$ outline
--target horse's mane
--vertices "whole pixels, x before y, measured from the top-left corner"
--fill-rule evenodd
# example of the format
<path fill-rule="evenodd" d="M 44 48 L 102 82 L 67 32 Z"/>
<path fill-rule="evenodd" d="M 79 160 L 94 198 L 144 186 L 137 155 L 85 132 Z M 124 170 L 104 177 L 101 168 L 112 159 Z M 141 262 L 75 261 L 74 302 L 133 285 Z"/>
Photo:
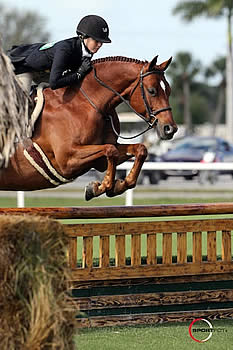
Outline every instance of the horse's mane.
<path fill-rule="evenodd" d="M 122 62 L 126 62 L 139 64 L 143 64 L 147 63 L 147 61 L 143 61 L 133 58 L 126 57 L 122 56 L 108 56 L 110 57 L 99 58 L 92 61 L 93 64 L 95 64 L 107 62 L 111 62 L 115 61 Z"/>

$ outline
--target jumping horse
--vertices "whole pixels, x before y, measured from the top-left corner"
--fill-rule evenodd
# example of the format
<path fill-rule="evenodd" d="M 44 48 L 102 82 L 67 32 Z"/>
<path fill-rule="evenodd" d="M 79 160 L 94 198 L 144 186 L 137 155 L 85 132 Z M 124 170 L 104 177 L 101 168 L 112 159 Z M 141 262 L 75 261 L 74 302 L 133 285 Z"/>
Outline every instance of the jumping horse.
<path fill-rule="evenodd" d="M 157 56 L 150 62 L 143 62 L 135 59 L 117 56 L 98 59 L 93 61 L 93 68 L 81 84 L 55 90 L 48 88 L 44 89 L 44 106 L 40 116 L 36 123 L 32 139 L 18 144 L 15 154 L 11 157 L 8 167 L 0 171 L 0 189 L 29 191 L 55 187 L 61 184 L 71 181 L 84 174 L 93 168 L 101 172 L 106 172 L 102 182 L 95 181 L 86 186 L 86 199 L 88 200 L 104 193 L 108 196 L 116 196 L 131 188 L 136 187 L 136 182 L 143 164 L 147 156 L 147 148 L 142 144 L 121 144 L 117 142 L 120 130 L 120 124 L 115 108 L 123 101 L 128 104 L 135 113 L 145 121 L 149 129 L 156 129 L 158 136 L 164 140 L 171 139 L 177 130 L 169 103 L 170 87 L 164 74 L 172 59 L 157 65 Z M 131 170 L 124 180 L 115 179 L 116 166 L 130 159 L 131 157 L 135 157 Z"/>

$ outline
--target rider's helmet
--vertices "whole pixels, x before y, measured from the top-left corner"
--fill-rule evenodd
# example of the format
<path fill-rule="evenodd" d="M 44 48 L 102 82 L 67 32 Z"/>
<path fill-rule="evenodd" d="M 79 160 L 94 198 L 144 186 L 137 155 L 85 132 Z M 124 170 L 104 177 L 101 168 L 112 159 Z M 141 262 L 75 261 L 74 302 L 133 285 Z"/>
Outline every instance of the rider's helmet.
<path fill-rule="evenodd" d="M 90 37 L 100 42 L 105 43 L 111 43 L 111 41 L 109 37 L 109 28 L 107 23 L 102 17 L 95 15 L 87 15 L 81 19 L 77 27 L 76 31 L 77 35 L 81 35 L 80 34 L 85 36 Z"/>

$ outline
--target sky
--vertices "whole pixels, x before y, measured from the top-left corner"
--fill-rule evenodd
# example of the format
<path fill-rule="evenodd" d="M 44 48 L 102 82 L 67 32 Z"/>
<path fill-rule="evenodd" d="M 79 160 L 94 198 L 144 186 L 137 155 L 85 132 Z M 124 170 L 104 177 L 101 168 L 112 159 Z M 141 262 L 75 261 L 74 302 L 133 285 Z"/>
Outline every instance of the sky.
<path fill-rule="evenodd" d="M 76 27 L 80 19 L 84 16 L 90 14 L 96 14 L 102 16 L 108 22 L 110 29 L 111 44 L 104 44 L 94 58 L 110 56 L 124 56 L 151 61 L 155 55 L 159 55 L 158 64 L 175 55 L 179 52 L 190 52 L 195 60 L 200 60 L 204 66 L 208 66 L 218 57 L 226 54 L 226 36 L 227 26 L 225 17 L 217 20 L 200 18 L 190 23 L 184 22 L 179 15 L 172 15 L 172 10 L 178 2 L 178 0 L 88 0 L 81 1 L 77 0 L 41 0 L 37 1 L 29 0 L 0 0 L 3 5 L 16 7 L 21 10 L 32 10 L 47 18 L 47 24 L 46 28 L 51 34 L 51 41 L 56 41 L 75 36 Z"/>

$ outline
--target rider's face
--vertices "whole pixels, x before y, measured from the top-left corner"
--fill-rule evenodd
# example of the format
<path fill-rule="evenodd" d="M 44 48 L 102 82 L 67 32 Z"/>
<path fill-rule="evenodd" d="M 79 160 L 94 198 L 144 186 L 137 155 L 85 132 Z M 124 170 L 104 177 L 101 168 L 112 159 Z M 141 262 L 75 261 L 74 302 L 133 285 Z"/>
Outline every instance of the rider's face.
<path fill-rule="evenodd" d="M 89 50 L 90 52 L 94 54 L 99 50 L 102 45 L 102 43 L 90 37 L 89 37 L 85 39 L 84 38 L 84 42 L 86 46 Z"/>

